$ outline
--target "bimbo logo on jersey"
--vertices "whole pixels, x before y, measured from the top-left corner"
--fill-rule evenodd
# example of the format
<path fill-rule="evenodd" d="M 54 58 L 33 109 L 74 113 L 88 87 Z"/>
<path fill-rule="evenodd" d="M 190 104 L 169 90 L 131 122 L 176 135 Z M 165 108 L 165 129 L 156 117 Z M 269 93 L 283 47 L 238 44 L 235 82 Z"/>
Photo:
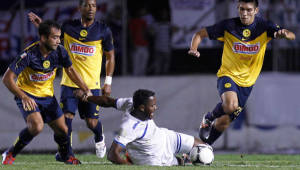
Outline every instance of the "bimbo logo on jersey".
<path fill-rule="evenodd" d="M 96 47 L 94 46 L 89 46 L 75 43 L 71 43 L 73 44 L 70 44 L 70 49 L 72 53 L 83 55 L 87 56 L 91 56 L 95 54 L 96 50 Z"/>
<path fill-rule="evenodd" d="M 34 74 L 30 74 L 29 76 L 31 81 L 36 81 L 34 82 L 42 81 L 46 81 L 50 79 L 54 74 L 54 71 L 44 74 L 36 74 L 38 73 Z"/>
<path fill-rule="evenodd" d="M 235 53 L 250 54 L 254 54 L 258 53 L 258 52 L 260 49 L 260 43 L 252 44 L 244 44 L 239 42 L 235 42 L 233 45 L 233 50 Z"/>

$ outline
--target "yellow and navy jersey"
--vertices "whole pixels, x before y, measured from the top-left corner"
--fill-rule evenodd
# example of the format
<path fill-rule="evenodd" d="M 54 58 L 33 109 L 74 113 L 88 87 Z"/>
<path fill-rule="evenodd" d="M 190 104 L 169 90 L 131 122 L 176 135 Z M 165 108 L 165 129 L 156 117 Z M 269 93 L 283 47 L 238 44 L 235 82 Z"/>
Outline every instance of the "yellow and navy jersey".
<path fill-rule="evenodd" d="M 206 28 L 210 39 L 217 40 L 224 42 L 223 52 L 222 57 L 222 63 L 218 71 L 217 75 L 218 77 L 227 76 L 231 78 L 234 82 L 240 86 L 245 87 L 249 87 L 254 85 L 260 73 L 262 66 L 267 45 L 268 42 L 274 37 L 274 33 L 280 29 L 282 29 L 279 26 L 269 21 L 264 20 L 259 17 L 255 17 L 254 22 L 249 25 L 243 25 L 240 20 L 240 18 L 233 18 L 222 21 L 214 25 L 207 27 Z"/>
<path fill-rule="evenodd" d="M 40 51 L 38 41 L 30 46 L 26 49 L 24 51 L 21 55 L 15 58 L 13 62 L 9 66 L 10 70 L 12 70 L 17 76 L 17 81 L 16 83 L 19 88 L 28 93 L 34 96 L 39 97 L 52 97 L 54 92 L 53 85 L 53 81 L 56 75 L 56 71 L 58 66 L 62 66 L 66 68 L 71 66 L 72 63 L 67 52 L 63 46 L 59 45 L 57 50 L 51 52 L 47 57 L 43 57 Z"/>
<path fill-rule="evenodd" d="M 62 27 L 64 46 L 68 52 L 70 56 L 74 69 L 79 73 L 83 80 L 87 85 L 91 89 L 100 89 L 100 79 L 103 51 L 110 51 L 114 48 L 113 44 L 113 40 L 111 30 L 102 22 L 96 21 L 88 27 L 83 27 L 80 20 L 72 20 L 64 23 Z M 61 84 L 66 86 L 78 88 L 78 86 L 71 81 L 63 70 L 63 74 Z"/>

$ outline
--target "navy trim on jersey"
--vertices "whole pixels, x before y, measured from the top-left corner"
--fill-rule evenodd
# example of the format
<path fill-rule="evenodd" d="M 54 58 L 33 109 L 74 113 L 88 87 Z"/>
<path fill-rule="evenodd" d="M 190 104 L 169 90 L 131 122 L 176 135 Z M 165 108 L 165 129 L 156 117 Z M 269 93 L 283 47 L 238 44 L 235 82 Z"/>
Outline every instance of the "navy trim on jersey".
<path fill-rule="evenodd" d="M 176 153 L 180 153 L 179 152 L 181 148 L 181 135 L 176 133 L 177 137 L 177 148 Z"/>
<path fill-rule="evenodd" d="M 140 122 L 139 121 L 135 123 L 133 127 L 134 130 Z"/>
<path fill-rule="evenodd" d="M 138 137 L 138 140 L 142 139 L 145 135 L 147 131 L 148 127 L 148 124 L 147 124 L 143 134 L 139 139 Z"/>
<path fill-rule="evenodd" d="M 112 34 L 112 33 L 109 27 L 102 21 L 96 21 L 91 25 L 87 27 L 83 27 L 80 20 L 76 19 L 77 20 L 70 20 L 63 23 L 62 28 L 62 36 L 65 33 L 74 38 L 83 42 L 97 41 L 102 40 L 102 44 L 104 51 L 110 51 L 114 49 Z M 80 32 L 85 29 L 87 33 L 86 37 L 81 37 Z"/>
<path fill-rule="evenodd" d="M 119 142 L 115 139 L 114 139 L 113 143 L 114 142 L 122 147 L 122 148 L 126 148 L 127 147 L 123 144 Z"/>
<path fill-rule="evenodd" d="M 206 27 L 206 29 L 208 33 L 209 39 L 216 40 L 221 37 L 224 37 L 225 30 L 226 31 L 234 36 L 239 39 L 245 41 L 252 41 L 265 32 L 267 32 L 267 36 L 273 38 L 274 38 L 274 32 L 278 31 L 278 30 L 282 29 L 281 27 L 277 25 L 270 21 L 264 20 L 263 18 L 259 17 L 256 16 L 253 23 L 249 25 L 243 25 L 241 22 L 239 17 L 227 19 L 210 26 Z M 251 33 L 250 36 L 245 39 L 243 35 L 243 30 L 246 30 L 244 29 L 249 29 Z"/>

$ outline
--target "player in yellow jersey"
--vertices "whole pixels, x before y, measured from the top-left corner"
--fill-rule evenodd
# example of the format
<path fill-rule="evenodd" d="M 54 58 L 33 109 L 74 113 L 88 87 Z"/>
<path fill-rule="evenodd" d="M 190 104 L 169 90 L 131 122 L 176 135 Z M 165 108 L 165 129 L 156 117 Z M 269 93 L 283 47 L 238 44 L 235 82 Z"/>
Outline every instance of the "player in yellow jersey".
<path fill-rule="evenodd" d="M 200 128 L 199 135 L 202 140 L 209 144 L 213 144 L 222 133 L 230 124 L 243 110 L 243 108 L 260 73 L 262 66 L 267 43 L 274 38 L 284 38 L 288 40 L 295 40 L 295 34 L 287 29 L 283 29 L 269 21 L 266 21 L 255 15 L 259 12 L 258 4 L 258 0 L 238 0 L 238 7 L 239 17 L 224 20 L 216 24 L 202 29 L 198 32 L 194 34 L 188 54 L 198 57 L 200 57 L 200 53 L 196 50 L 203 39 L 208 37 L 213 40 L 218 40 L 224 42 L 221 66 L 217 74 L 218 79 L 217 86 L 221 100 L 221 102 L 217 104 L 213 111 L 205 114 L 201 123 Z"/>
<path fill-rule="evenodd" d="M 60 45 L 60 38 L 61 34 L 60 25 L 53 21 L 48 20 L 40 24 L 39 31 L 40 41 L 30 46 L 18 57 L 12 62 L 3 77 L 3 82 L 6 86 L 15 96 L 16 102 L 24 118 L 27 125 L 20 133 L 14 145 L 2 154 L 3 157 L 2 164 L 13 164 L 16 156 L 31 140 L 43 130 L 44 123 L 48 123 L 54 132 L 54 138 L 59 146 L 59 152 L 63 161 L 68 164 L 80 164 L 80 161 L 70 154 L 69 147 L 68 129 L 65 123 L 63 113 L 54 95 L 53 88 L 53 81 L 55 77 L 57 68 L 59 66 L 63 66 L 71 80 L 88 94 L 90 92 L 87 86 L 73 67 L 68 54 L 64 47 Z M 17 82 L 13 81 L 17 77 Z"/>
<path fill-rule="evenodd" d="M 63 43 L 69 54 L 75 69 L 82 77 L 84 81 L 92 91 L 93 95 L 100 95 L 100 78 L 103 54 L 106 58 L 106 77 L 102 91 L 103 95 L 109 96 L 111 92 L 111 83 L 115 65 L 115 58 L 113 42 L 111 30 L 102 22 L 95 20 L 95 16 L 97 7 L 96 0 L 79 0 L 79 8 L 81 15 L 81 19 L 64 22 L 62 26 L 62 33 Z M 61 92 L 61 98 L 60 100 L 62 109 L 66 118 L 66 123 L 69 129 L 69 135 L 71 138 L 72 128 L 72 123 L 76 110 L 78 109 L 81 118 L 85 120 L 88 127 L 95 135 L 94 139 L 96 150 L 96 155 L 101 158 L 106 154 L 106 147 L 104 141 L 104 136 L 102 130 L 102 125 L 99 119 L 99 106 L 92 103 L 84 103 L 73 96 L 73 91 L 78 88 L 70 79 L 66 74 L 64 69 L 61 84 L 62 85 Z M 38 26 L 42 19 L 33 13 L 29 13 L 30 20 L 37 26 Z M 59 162 L 60 156 L 58 154 L 56 157 Z"/>

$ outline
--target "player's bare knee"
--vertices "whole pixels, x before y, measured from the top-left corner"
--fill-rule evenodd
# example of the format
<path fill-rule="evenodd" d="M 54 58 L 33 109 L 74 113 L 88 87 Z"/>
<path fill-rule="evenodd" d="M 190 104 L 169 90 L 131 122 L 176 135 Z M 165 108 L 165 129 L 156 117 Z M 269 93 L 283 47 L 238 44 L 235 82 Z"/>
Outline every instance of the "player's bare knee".
<path fill-rule="evenodd" d="M 31 122 L 29 126 L 28 125 L 29 132 L 30 130 L 31 135 L 35 136 L 39 134 L 41 132 L 42 132 L 44 125 L 44 123 L 40 122 Z"/>
<path fill-rule="evenodd" d="M 91 118 L 87 118 L 86 121 L 87 127 L 91 129 L 93 129 L 97 126 L 98 122 L 98 119 Z"/>
<path fill-rule="evenodd" d="M 71 113 L 64 113 L 64 115 L 66 118 L 73 119 L 74 117 L 75 116 Z"/>
<path fill-rule="evenodd" d="M 222 105 L 223 109 L 226 114 L 230 114 L 234 112 L 238 109 L 238 103 L 232 102 L 228 102 L 230 103 L 223 103 Z"/>

